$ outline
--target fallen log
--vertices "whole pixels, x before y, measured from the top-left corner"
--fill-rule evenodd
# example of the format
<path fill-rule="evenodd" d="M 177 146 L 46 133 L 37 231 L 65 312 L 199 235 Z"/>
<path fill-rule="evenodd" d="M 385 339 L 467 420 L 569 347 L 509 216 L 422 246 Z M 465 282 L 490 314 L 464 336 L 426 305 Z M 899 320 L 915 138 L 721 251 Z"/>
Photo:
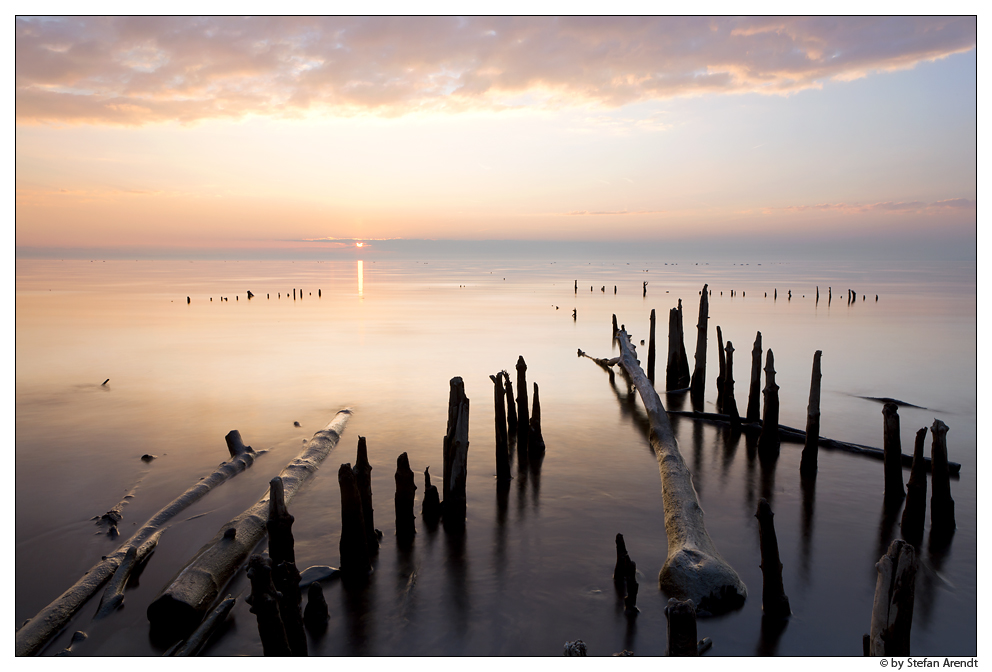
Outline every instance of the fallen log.
<path fill-rule="evenodd" d="M 179 657 L 197 656 L 220 625 L 224 622 L 236 603 L 236 599 L 229 594 L 211 613 L 190 636 L 172 655 Z"/>
<path fill-rule="evenodd" d="M 705 527 L 703 510 L 699 505 L 691 474 L 679 451 L 678 444 L 662 402 L 637 361 L 633 347 L 625 330 L 621 330 L 618 337 L 621 350 L 620 364 L 629 375 L 640 396 L 650 421 L 649 441 L 656 454 L 661 474 L 666 532 L 668 540 L 668 557 L 659 574 L 659 587 L 667 593 L 680 599 L 690 599 L 701 608 L 715 614 L 743 606 L 748 591 L 735 571 L 720 556 Z"/>
<path fill-rule="evenodd" d="M 257 503 L 222 527 L 215 537 L 198 551 L 188 563 L 173 578 L 155 601 L 148 606 L 147 615 L 154 629 L 168 636 L 185 634 L 193 630 L 217 598 L 223 588 L 265 535 L 269 494 L 268 489 Z M 302 452 L 279 473 L 284 485 L 285 502 L 289 502 L 303 484 L 310 479 L 330 452 L 337 444 L 351 414 L 351 409 L 343 409 L 337 413 L 327 426 L 315 433 Z"/>
<path fill-rule="evenodd" d="M 160 529 L 138 548 L 130 546 L 126 552 L 124 558 L 111 579 L 103 595 L 95 617 L 102 618 L 111 613 L 122 605 L 124 601 L 124 590 L 133 571 L 145 561 L 156 546 L 165 529 Z"/>
<path fill-rule="evenodd" d="M 160 510 L 134 533 L 126 542 L 87 571 L 82 578 L 18 629 L 15 636 L 15 656 L 28 656 L 38 654 L 45 646 L 69 621 L 72 617 L 100 588 L 116 571 L 131 546 L 140 547 L 164 529 L 164 525 L 180 512 L 203 497 L 210 490 L 249 467 L 259 454 L 241 443 L 240 452 L 229 461 L 221 464 L 212 474 L 198 482 Z"/>

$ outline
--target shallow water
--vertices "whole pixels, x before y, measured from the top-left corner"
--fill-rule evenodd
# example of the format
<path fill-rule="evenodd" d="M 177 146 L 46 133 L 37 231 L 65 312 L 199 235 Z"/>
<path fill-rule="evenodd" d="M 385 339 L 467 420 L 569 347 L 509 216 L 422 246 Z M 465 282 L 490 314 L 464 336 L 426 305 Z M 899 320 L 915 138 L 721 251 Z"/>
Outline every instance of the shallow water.
<path fill-rule="evenodd" d="M 97 597 L 44 653 L 62 650 L 75 629 L 91 636 L 73 649 L 80 655 L 157 655 L 162 650 L 149 640 L 145 609 L 181 565 L 226 522 L 256 501 L 274 474 L 343 406 L 355 409 L 340 444 L 292 504 L 298 566 L 339 563 L 340 497 L 335 475 L 338 464 L 354 461 L 358 435 L 368 438 L 377 526 L 385 535 L 367 591 L 347 592 L 337 580 L 323 584 L 332 619 L 325 636 L 310 641 L 310 655 L 560 655 L 563 641 L 582 638 L 594 656 L 630 649 L 637 655 L 661 655 L 665 647 L 665 601 L 656 580 L 666 555 L 660 479 L 637 394 L 575 351 L 612 357 L 611 313 L 640 341 L 647 338 L 649 311 L 657 309 L 659 344 L 667 344 L 667 311 L 682 298 L 688 357 L 692 366 L 699 289 L 710 283 L 706 410 L 713 410 L 717 369 L 716 325 L 734 345 L 737 406 L 746 409 L 751 347 L 757 329 L 775 356 L 783 425 L 804 428 L 813 351 L 823 350 L 821 436 L 881 447 L 881 404 L 859 397 L 893 397 L 924 408 L 900 408 L 903 452 L 911 453 L 915 431 L 939 418 L 947 424 L 950 459 L 963 465 L 952 485 L 958 528 L 948 548 L 922 548 L 912 638 L 913 655 L 976 655 L 976 289 L 974 264 L 920 264 L 866 268 L 843 264 L 729 264 L 468 262 L 95 262 L 18 261 L 16 271 L 16 624 L 34 615 L 117 545 L 92 521 L 135 489 L 120 526 L 124 536 L 227 457 L 223 436 L 235 427 L 255 449 L 271 449 L 251 467 L 182 513 L 169 529 L 119 611 L 94 625 Z M 741 611 L 698 621 L 699 636 L 714 639 L 711 655 L 861 655 L 861 635 L 868 630 L 878 560 L 900 529 L 882 514 L 882 462 L 821 448 L 815 492 L 801 488 L 798 472 L 801 445 L 785 443 L 775 466 L 761 465 L 747 439 L 715 425 L 672 418 L 715 544 L 748 586 L 750 596 Z M 528 362 L 527 380 L 539 383 L 547 454 L 539 466 L 518 472 L 504 500 L 496 492 L 491 374 L 512 368 L 519 354 Z M 463 539 L 427 529 L 419 518 L 425 466 L 439 485 L 448 388 L 452 376 L 462 376 L 471 405 L 467 525 Z M 761 496 L 771 501 L 793 616 L 781 632 L 762 626 L 756 504 Z M 394 460 L 404 451 L 417 475 L 418 537 L 408 553 L 393 541 Z M 204 653 L 262 655 L 253 616 L 240 600 L 223 634 Z M 611 583 L 618 531 L 638 569 L 640 614 L 629 621 Z M 669 409 L 690 407 L 682 395 L 661 395 Z M 227 590 L 236 595 L 248 588 L 242 571 Z M 849 286 L 859 293 L 854 306 L 845 301 Z M 664 352 L 659 353 L 659 380 L 664 381 Z"/>

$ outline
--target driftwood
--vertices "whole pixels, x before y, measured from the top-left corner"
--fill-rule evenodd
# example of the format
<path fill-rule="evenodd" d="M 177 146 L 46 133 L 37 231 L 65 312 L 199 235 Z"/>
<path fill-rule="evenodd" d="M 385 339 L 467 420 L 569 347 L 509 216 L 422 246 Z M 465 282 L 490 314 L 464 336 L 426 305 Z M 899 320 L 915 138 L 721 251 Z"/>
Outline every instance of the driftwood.
<path fill-rule="evenodd" d="M 498 484 L 504 486 L 508 484 L 511 479 L 509 458 L 508 435 L 506 415 L 504 386 L 502 382 L 503 372 L 489 376 L 494 384 L 494 413 L 495 435 L 495 456 L 497 479 Z"/>
<path fill-rule="evenodd" d="M 691 377 L 690 388 L 690 393 L 694 406 L 701 407 L 703 403 L 705 386 L 708 309 L 708 285 L 704 284 L 700 294 L 700 301 L 697 325 L 697 341 L 694 359 L 694 369 Z"/>
<path fill-rule="evenodd" d="M 422 505 L 422 517 L 428 525 L 433 525 L 437 523 L 441 516 L 441 509 L 439 492 L 436 486 L 432 485 L 429 473 L 429 466 L 424 470 L 425 490 Z"/>
<path fill-rule="evenodd" d="M 371 477 L 372 468 L 368 460 L 367 446 L 365 437 L 359 436 L 358 441 L 356 462 L 353 468 L 358 489 L 361 499 L 367 546 L 369 553 L 373 555 L 378 554 L 379 536 L 374 524 L 372 500 Z"/>
<path fill-rule="evenodd" d="M 610 358 L 611 359 L 601 358 L 596 358 L 589 355 L 580 349 L 577 349 L 577 356 L 589 358 L 602 367 L 608 369 L 613 366 L 619 364 L 620 360 L 620 357 Z"/>
<path fill-rule="evenodd" d="M 869 637 L 869 656 L 910 656 L 910 635 L 914 602 L 916 563 L 915 552 L 912 545 L 900 539 L 896 539 L 891 544 L 887 552 L 876 564 L 878 575 L 872 613 Z"/>
<path fill-rule="evenodd" d="M 15 636 L 15 656 L 36 655 L 67 624 L 72 617 L 100 588 L 116 571 L 131 546 L 140 547 L 162 531 L 164 525 L 180 512 L 203 497 L 210 490 L 249 467 L 258 455 L 247 446 L 244 451 L 218 467 L 212 474 L 198 482 L 160 510 L 140 527 L 126 542 L 87 571 L 82 578 L 18 629 Z"/>
<path fill-rule="evenodd" d="M 674 598 L 670 598 L 665 609 L 665 613 L 667 621 L 667 634 L 668 646 L 666 654 L 672 657 L 689 657 L 698 656 L 700 647 L 697 641 L 696 614 L 694 603 L 691 599 L 681 601 Z"/>
<path fill-rule="evenodd" d="M 818 349 L 814 355 L 812 367 L 810 390 L 807 412 L 806 437 L 801 459 L 800 470 L 801 476 L 807 478 L 815 477 L 817 471 L 818 443 L 820 420 L 821 356 L 822 352 Z"/>
<path fill-rule="evenodd" d="M 760 402 L 761 390 L 760 386 L 761 372 L 761 357 L 762 353 L 761 332 L 758 330 L 752 351 L 752 360 L 749 391 L 746 418 L 748 422 L 756 422 L 760 421 Z"/>
<path fill-rule="evenodd" d="M 703 510 L 699 505 L 691 474 L 680 453 L 676 439 L 663 404 L 638 363 L 634 350 L 624 329 L 618 335 L 621 351 L 620 364 L 628 374 L 638 391 L 650 421 L 649 441 L 657 456 L 662 483 L 666 533 L 668 540 L 668 556 L 659 576 L 659 587 L 673 596 L 682 599 L 691 599 L 703 609 L 716 613 L 740 607 L 748 592 L 738 575 L 720 556 L 705 527 Z"/>
<path fill-rule="evenodd" d="M 883 416 L 884 438 L 883 448 L 884 452 L 884 498 L 889 501 L 902 499 L 905 495 L 902 478 L 901 459 L 902 453 L 901 449 L 900 426 L 897 404 L 887 402 L 882 409 Z"/>
<path fill-rule="evenodd" d="M 229 594 L 211 613 L 200 625 L 177 649 L 172 655 L 179 657 L 197 656 L 220 625 L 224 622 L 236 603 L 236 599 Z"/>
<path fill-rule="evenodd" d="M 728 340 L 725 347 L 726 357 L 726 366 L 725 375 L 723 383 L 724 390 L 723 401 L 724 412 L 730 416 L 732 428 L 740 428 L 740 418 L 734 394 L 733 361 L 733 355 L 734 349 L 732 343 Z"/>
<path fill-rule="evenodd" d="M 113 575 L 102 597 L 95 618 L 103 618 L 121 606 L 124 601 L 124 591 L 128 581 L 134 570 L 144 562 L 156 546 L 165 529 L 160 529 L 138 548 L 130 546 L 126 552 L 124 558 Z"/>
<path fill-rule="evenodd" d="M 653 308 L 650 313 L 649 322 L 649 344 L 647 366 L 647 376 L 653 385 L 655 381 L 656 349 L 656 312 Z M 616 316 L 614 313 L 613 318 L 613 324 L 614 340 L 618 331 Z M 669 343 L 669 365 L 670 368 L 671 349 L 671 320 L 670 320 Z M 670 388 L 667 382 L 671 375 L 671 371 L 669 367 L 666 379 L 666 386 Z"/>
<path fill-rule="evenodd" d="M 531 416 L 530 421 L 530 432 L 528 442 L 528 448 L 530 457 L 539 457 L 545 453 L 546 448 L 541 427 L 541 409 L 539 397 L 539 389 L 536 381 L 533 385 L 534 396 Z"/>
<path fill-rule="evenodd" d="M 281 478 L 277 476 L 270 481 L 270 493 L 266 530 L 268 534 L 269 555 L 272 563 L 272 580 L 277 592 L 280 613 L 291 651 L 293 656 L 307 656 L 307 643 L 301 615 L 301 591 L 300 586 L 301 576 L 295 564 L 294 540 L 291 528 L 295 519 L 288 511 L 285 501 L 284 486 Z"/>
<path fill-rule="evenodd" d="M 248 568 L 248 575 L 251 585 L 251 595 L 246 599 L 251 606 L 250 612 L 256 614 L 257 626 L 265 656 L 290 656 L 291 651 L 279 609 L 278 595 L 272 580 L 271 560 L 256 554 L 250 557 Z"/>
<path fill-rule="evenodd" d="M 361 498 L 353 469 L 350 464 L 346 463 L 339 466 L 338 479 L 341 496 L 341 508 L 342 524 L 339 544 L 340 560 L 340 569 L 343 577 L 354 580 L 366 578 L 372 569 L 367 539 Z"/>
<path fill-rule="evenodd" d="M 257 503 L 223 526 L 214 538 L 200 549 L 188 563 L 179 571 L 162 592 L 148 607 L 147 614 L 153 628 L 169 636 L 185 634 L 193 630 L 215 601 L 226 584 L 265 535 L 269 495 L 267 490 Z M 302 452 L 279 473 L 284 485 L 285 499 L 288 503 L 304 483 L 310 479 L 338 441 L 351 414 L 350 409 L 344 409 L 336 414 L 327 426 L 315 433 Z"/>
<path fill-rule="evenodd" d="M 396 488 L 394 498 L 396 537 L 399 543 L 409 543 L 416 533 L 414 509 L 415 492 L 417 488 L 414 478 L 414 473 L 409 464 L 408 454 L 404 452 L 397 459 L 397 465 L 394 477 Z M 500 388 L 498 396 L 502 397 L 502 392 Z"/>
<path fill-rule="evenodd" d="M 466 513 L 466 492 L 469 421 L 469 400 L 465 394 L 462 377 L 454 377 L 449 382 L 449 397 L 447 430 L 443 442 L 443 495 L 442 504 L 443 516 L 446 528 L 450 525 L 458 526 L 464 524 Z M 518 437 L 526 436 L 529 429 L 526 415 L 518 414 Z M 520 396 L 526 401 L 526 386 L 520 392 Z M 518 375 L 522 361 L 522 356 L 518 362 Z M 518 438 L 518 451 L 522 451 Z M 526 403 L 522 408 L 526 414 Z"/>
<path fill-rule="evenodd" d="M 724 412 L 723 404 L 724 398 L 724 382 L 726 375 L 726 359 L 721 327 L 717 325 L 716 330 L 718 345 L 719 373 L 716 380 L 717 392 L 716 406 L 717 412 Z"/>
<path fill-rule="evenodd" d="M 926 469 L 924 462 L 924 453 L 927 428 L 923 427 L 917 432 L 910 477 L 907 486 L 907 497 L 901 523 L 902 537 L 918 548 L 922 541 L 925 524 L 927 486 Z"/>
<path fill-rule="evenodd" d="M 932 475 L 932 494 L 930 502 L 931 514 L 931 537 L 947 537 L 952 534 L 956 526 L 953 499 L 951 498 L 947 455 L 946 436 L 948 428 L 942 421 L 935 419 L 931 427 L 932 440 L 931 449 Z"/>
<path fill-rule="evenodd" d="M 517 444 L 518 460 L 521 455 L 525 457 L 529 455 L 528 443 L 529 435 L 529 407 L 526 377 L 526 364 L 521 354 L 516 364 L 518 397 L 516 401 L 517 405 Z"/>
<path fill-rule="evenodd" d="M 778 392 L 779 388 L 775 381 L 774 358 L 772 350 L 768 349 L 766 356 L 765 374 L 766 384 L 763 391 L 764 403 L 764 415 L 762 423 L 762 429 L 758 442 L 758 450 L 761 457 L 766 459 L 778 457 L 780 444 L 779 429 L 779 401 Z"/>
<path fill-rule="evenodd" d="M 755 516 L 759 523 L 759 540 L 761 556 L 761 568 L 763 577 L 762 608 L 765 614 L 772 617 L 785 617 L 790 615 L 791 611 L 788 598 L 784 591 L 782 576 L 782 569 L 773 519 L 774 515 L 769 504 L 766 499 L 760 498 Z"/>
<path fill-rule="evenodd" d="M 72 636 L 69 645 L 64 649 L 55 654 L 56 657 L 72 655 L 72 650 L 75 645 L 79 644 L 87 639 L 88 635 L 82 631 L 75 631 Z"/>

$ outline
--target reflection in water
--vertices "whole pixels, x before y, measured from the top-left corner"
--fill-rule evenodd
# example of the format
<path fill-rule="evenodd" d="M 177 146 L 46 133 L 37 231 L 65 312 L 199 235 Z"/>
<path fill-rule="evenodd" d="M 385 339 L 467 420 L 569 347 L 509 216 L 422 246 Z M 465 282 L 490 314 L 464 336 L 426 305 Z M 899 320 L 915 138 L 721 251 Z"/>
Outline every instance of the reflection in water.
<path fill-rule="evenodd" d="M 506 524 L 508 507 L 509 483 L 497 483 L 496 499 L 497 503 L 494 554 L 494 565 L 497 578 L 501 582 L 506 564 L 506 545 L 507 529 Z"/>
<path fill-rule="evenodd" d="M 359 296 L 363 296 L 364 275 L 363 270 L 363 261 L 358 259 L 357 264 L 358 290 Z"/>
<path fill-rule="evenodd" d="M 464 636 L 467 630 L 469 610 L 468 564 L 466 552 L 466 539 L 467 535 L 464 528 L 458 530 L 446 531 L 445 536 L 446 556 L 444 565 L 445 569 L 444 575 L 449 578 L 448 587 L 448 593 L 443 602 L 452 609 L 451 620 L 454 625 L 454 630 L 460 637 Z"/>
<path fill-rule="evenodd" d="M 725 486 L 727 481 L 728 475 L 739 445 L 742 433 L 739 428 L 730 427 L 723 429 L 724 443 L 721 479 L 721 485 Z"/>
<path fill-rule="evenodd" d="M 779 456 L 778 450 L 771 455 L 763 456 L 759 455 L 760 475 L 760 496 L 765 499 L 771 504 L 773 503 L 775 480 L 775 473 Z"/>
<path fill-rule="evenodd" d="M 917 579 L 917 594 L 916 603 L 917 607 L 914 611 L 914 618 L 918 618 L 923 626 L 930 624 L 937 591 L 942 587 L 946 588 L 950 586 L 940 573 L 950 553 L 951 537 L 938 535 L 934 535 L 931 528 L 927 549 L 927 559 L 922 558 L 922 549 L 919 549 Z"/>
<path fill-rule="evenodd" d="M 414 541 L 412 540 L 407 543 L 397 543 L 396 603 L 397 611 L 401 623 L 407 624 L 412 620 L 411 615 L 416 609 L 416 596 L 414 588 L 418 577 L 419 565 L 415 565 L 413 558 Z"/>
<path fill-rule="evenodd" d="M 763 613 L 761 623 L 761 629 L 759 641 L 756 650 L 756 655 L 761 656 L 773 656 L 777 655 L 778 646 L 782 635 L 788 624 L 790 619 L 777 616 L 770 616 Z"/>
<path fill-rule="evenodd" d="M 810 560 L 812 540 L 814 510 L 815 506 L 815 490 L 816 482 L 815 478 L 801 478 L 800 482 L 802 497 L 802 522 L 800 556 L 800 573 L 804 587 L 808 587 L 810 583 Z"/>
<path fill-rule="evenodd" d="M 888 497 L 883 500 L 882 514 L 880 520 L 879 527 L 878 542 L 874 558 L 877 560 L 887 553 L 889 545 L 894 537 L 894 527 L 902 507 L 903 497 Z M 875 574 L 874 566 L 871 573 Z"/>
<path fill-rule="evenodd" d="M 374 634 L 374 625 L 376 621 L 375 602 L 375 581 L 374 576 L 365 581 L 341 580 L 343 607 L 346 617 L 348 634 L 347 639 L 349 655 L 366 655 L 372 653 L 375 649 L 373 640 Z"/>
<path fill-rule="evenodd" d="M 758 434 L 754 432 L 745 432 L 745 442 L 747 459 L 746 463 L 745 480 L 745 501 L 747 510 L 751 510 L 756 508 L 755 490 L 755 479 L 754 468 L 757 456 L 757 452 Z"/>
<path fill-rule="evenodd" d="M 536 510 L 539 504 L 541 473 L 541 468 L 545 457 L 544 453 L 530 457 L 529 469 L 531 481 L 532 507 Z"/>
<path fill-rule="evenodd" d="M 635 647 L 634 643 L 636 635 L 637 613 L 632 614 L 626 614 L 626 629 L 624 639 L 624 649 L 628 651 L 634 651 Z"/>
<path fill-rule="evenodd" d="M 692 470 L 693 484 L 698 494 L 702 495 L 703 489 L 703 470 L 702 466 L 703 442 L 703 434 L 702 423 L 697 421 L 693 423 L 692 439 L 693 459 L 694 465 Z"/>

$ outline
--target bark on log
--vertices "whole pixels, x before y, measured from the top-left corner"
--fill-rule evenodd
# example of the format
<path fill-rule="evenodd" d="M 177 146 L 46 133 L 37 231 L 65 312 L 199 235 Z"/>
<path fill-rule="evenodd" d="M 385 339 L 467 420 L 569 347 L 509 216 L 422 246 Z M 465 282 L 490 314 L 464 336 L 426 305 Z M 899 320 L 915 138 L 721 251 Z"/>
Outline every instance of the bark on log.
<path fill-rule="evenodd" d="M 340 569 L 343 577 L 352 580 L 366 579 L 371 570 L 371 563 L 365 527 L 361 497 L 353 469 L 349 463 L 340 465 L 338 476 L 341 498 L 341 506 L 342 524 L 339 544 L 340 560 Z"/>
<path fill-rule="evenodd" d="M 685 389 L 690 386 L 691 378 L 684 343 L 684 325 L 681 299 L 678 299 L 677 312 L 677 339 L 679 351 L 679 374 L 676 389 Z"/>
<path fill-rule="evenodd" d="M 371 474 L 372 468 L 368 460 L 366 438 L 359 435 L 358 440 L 356 464 L 353 468 L 355 474 L 356 482 L 361 499 L 367 546 L 369 553 L 374 556 L 378 553 L 379 537 L 374 525 L 371 482 Z"/>
<path fill-rule="evenodd" d="M 659 576 L 659 586 L 672 596 L 691 600 L 713 614 L 740 607 L 746 598 L 747 590 L 737 573 L 721 558 L 705 527 L 703 511 L 699 504 L 690 473 L 681 455 L 665 409 L 658 395 L 640 367 L 626 332 L 622 330 L 619 337 L 621 352 L 620 364 L 627 372 L 638 391 L 650 421 L 649 440 L 657 456 L 662 484 L 666 532 L 668 540 L 668 556 Z"/>
<path fill-rule="evenodd" d="M 303 627 L 301 608 L 300 574 L 295 564 L 294 538 L 292 532 L 292 526 L 295 519 L 288 511 L 285 501 L 284 485 L 281 478 L 277 476 L 270 481 L 269 505 L 266 526 L 272 571 L 272 580 L 276 590 L 283 624 L 292 655 L 297 656 L 306 656 L 308 652 L 306 636 Z"/>
<path fill-rule="evenodd" d="M 668 646 L 666 654 L 671 657 L 691 657 L 698 656 L 698 649 L 695 606 L 692 600 L 681 600 L 670 598 L 665 609 L 665 613 L 667 621 L 667 632 Z"/>
<path fill-rule="evenodd" d="M 898 407 L 895 403 L 885 403 L 882 410 L 883 416 L 884 440 L 883 446 L 884 454 L 884 499 L 889 500 L 901 500 L 905 495 L 902 476 L 901 460 L 902 456 Z"/>
<path fill-rule="evenodd" d="M 924 462 L 924 453 L 927 428 L 923 427 L 917 432 L 910 478 L 907 487 L 907 497 L 901 523 L 901 527 L 903 538 L 910 542 L 915 547 L 919 547 L 923 538 L 925 523 L 927 486 L 926 469 Z"/>
<path fill-rule="evenodd" d="M 761 418 L 760 411 L 760 400 L 761 390 L 760 386 L 761 372 L 761 361 L 762 353 L 761 332 L 758 330 L 752 351 L 752 360 L 748 401 L 746 416 L 747 422 L 759 422 Z"/>
<path fill-rule="evenodd" d="M 507 485 L 511 479 L 509 456 L 508 435 L 506 415 L 504 386 L 502 380 L 503 372 L 489 376 L 494 384 L 495 454 L 497 481 L 498 485 Z"/>
<path fill-rule="evenodd" d="M 766 356 L 765 375 L 766 384 L 763 391 L 764 413 L 761 432 L 758 443 L 759 455 L 766 459 L 773 459 L 778 456 L 780 444 L 779 431 L 779 401 L 778 392 L 779 388 L 775 381 L 774 358 L 772 350 L 768 348 Z"/>
<path fill-rule="evenodd" d="M 726 357 L 726 366 L 725 375 L 723 383 L 724 388 L 723 401 L 724 412 L 731 418 L 731 427 L 737 429 L 740 427 L 740 418 L 734 394 L 733 361 L 733 355 L 734 349 L 731 342 L 728 340 L 725 347 Z"/>
<path fill-rule="evenodd" d="M 526 377 L 526 364 L 521 354 L 516 362 L 518 399 L 517 400 L 517 447 L 518 455 L 529 455 L 528 443 L 529 433 L 529 404 Z"/>
<path fill-rule="evenodd" d="M 697 341 L 694 359 L 694 369 L 691 377 L 690 388 L 690 396 L 695 406 L 701 407 L 703 403 L 705 386 L 708 309 L 708 285 L 704 284 L 703 288 L 700 294 L 700 301 L 697 325 Z"/>
<path fill-rule="evenodd" d="M 807 412 L 806 438 L 801 458 L 800 471 L 802 477 L 811 478 L 816 477 L 818 460 L 818 447 L 820 420 L 821 359 L 822 351 L 817 350 L 814 355 L 812 367 L 810 390 Z"/>
<path fill-rule="evenodd" d="M 257 503 L 223 526 L 214 538 L 199 550 L 189 562 L 179 571 L 162 592 L 148 607 L 147 614 L 153 628 L 166 633 L 185 634 L 193 630 L 210 608 L 230 579 L 265 535 L 269 495 L 267 490 Z M 338 441 L 351 414 L 351 409 L 344 409 L 336 414 L 327 426 L 315 433 L 302 452 L 279 473 L 284 485 L 285 501 L 289 502 L 303 484 L 310 479 Z"/>
<path fill-rule="evenodd" d="M 724 382 L 726 375 L 726 363 L 724 346 L 721 327 L 718 324 L 716 331 L 718 342 L 719 373 L 716 380 L 717 392 L 716 408 L 717 412 L 724 413 L 723 405 L 724 397 Z"/>
<path fill-rule="evenodd" d="M 647 372 L 648 377 L 653 385 L 655 381 L 656 349 L 656 311 L 652 308 L 649 318 L 649 342 Z M 616 317 L 614 313 L 613 318 L 613 322 L 614 340 L 618 331 Z M 670 331 L 669 342 L 670 340 L 669 350 L 671 350 L 671 320 L 670 323 Z"/>
<path fill-rule="evenodd" d="M 762 608 L 766 615 L 774 617 L 788 617 L 791 613 L 789 601 L 784 591 L 782 576 L 782 568 L 773 519 L 774 515 L 769 504 L 766 499 L 760 498 L 755 516 L 759 523 L 759 540 L 761 556 L 761 568 L 763 577 Z"/>
<path fill-rule="evenodd" d="M 197 656 L 220 625 L 224 622 L 236 603 L 236 598 L 228 595 L 172 655 L 176 657 L 188 657 Z"/>
<path fill-rule="evenodd" d="M 257 625 L 265 656 L 290 656 L 291 652 L 279 608 L 277 592 L 272 580 L 271 560 L 256 554 L 251 556 L 248 567 L 248 576 L 251 583 L 251 595 L 246 599 L 251 606 L 250 611 L 256 615 Z"/>
<path fill-rule="evenodd" d="M 914 602 L 916 563 L 915 552 L 912 545 L 900 539 L 896 539 L 891 544 L 887 552 L 876 564 L 878 575 L 871 619 L 869 650 L 870 656 L 910 656 L 910 635 Z"/>
<path fill-rule="evenodd" d="M 404 452 L 397 459 L 397 465 L 394 478 L 396 489 L 394 498 L 396 534 L 398 542 L 402 544 L 408 543 L 412 540 L 416 533 L 414 509 L 415 492 L 417 488 L 414 478 L 414 473 L 409 464 L 408 454 Z M 498 397 L 502 399 L 502 389 L 498 389 Z"/>
<path fill-rule="evenodd" d="M 532 412 L 530 420 L 530 431 L 528 441 L 529 458 L 536 458 L 544 454 L 546 449 L 541 426 L 541 409 L 539 397 L 539 389 L 536 381 L 533 385 L 534 398 L 533 403 Z"/>
<path fill-rule="evenodd" d="M 931 449 L 932 477 L 932 487 L 933 491 L 930 502 L 931 514 L 931 536 L 948 537 L 952 534 L 956 526 L 955 520 L 954 501 L 951 496 L 948 469 L 946 438 L 948 427 L 942 421 L 935 419 L 931 427 L 932 440 Z"/>
<path fill-rule="evenodd" d="M 465 394 L 462 377 L 453 377 L 449 383 L 449 397 L 447 431 L 443 441 L 443 454 L 444 464 L 442 509 L 445 525 L 459 526 L 464 524 L 466 513 L 466 492 L 469 421 L 469 400 Z M 529 428 L 525 415 L 519 415 L 518 436 L 526 436 Z M 526 405 L 526 386 L 519 392 Z M 518 362 L 518 374 L 523 361 L 522 356 Z M 525 404 L 523 412 L 527 411 Z M 521 450 L 518 442 L 518 452 Z M 520 428 L 526 430 L 521 433 Z"/>
<path fill-rule="evenodd" d="M 429 525 L 433 525 L 437 523 L 441 516 L 441 509 L 439 492 L 436 486 L 432 485 L 429 473 L 429 466 L 424 470 L 425 490 L 422 506 L 422 519 Z"/>
<path fill-rule="evenodd" d="M 83 577 L 18 629 L 15 636 L 15 656 L 28 656 L 40 653 L 45 646 L 116 571 L 131 546 L 140 547 L 165 528 L 161 527 L 183 510 L 200 499 L 213 488 L 251 466 L 259 453 L 249 450 L 220 465 L 212 474 L 198 482 L 160 510 L 140 527 L 124 544 L 90 568 Z"/>
<path fill-rule="evenodd" d="M 120 607 L 124 601 L 124 591 L 131 574 L 145 561 L 156 546 L 165 529 L 159 529 L 156 533 L 138 548 L 130 546 L 126 552 L 124 558 L 113 575 L 102 597 L 95 618 L 102 618 Z"/>

